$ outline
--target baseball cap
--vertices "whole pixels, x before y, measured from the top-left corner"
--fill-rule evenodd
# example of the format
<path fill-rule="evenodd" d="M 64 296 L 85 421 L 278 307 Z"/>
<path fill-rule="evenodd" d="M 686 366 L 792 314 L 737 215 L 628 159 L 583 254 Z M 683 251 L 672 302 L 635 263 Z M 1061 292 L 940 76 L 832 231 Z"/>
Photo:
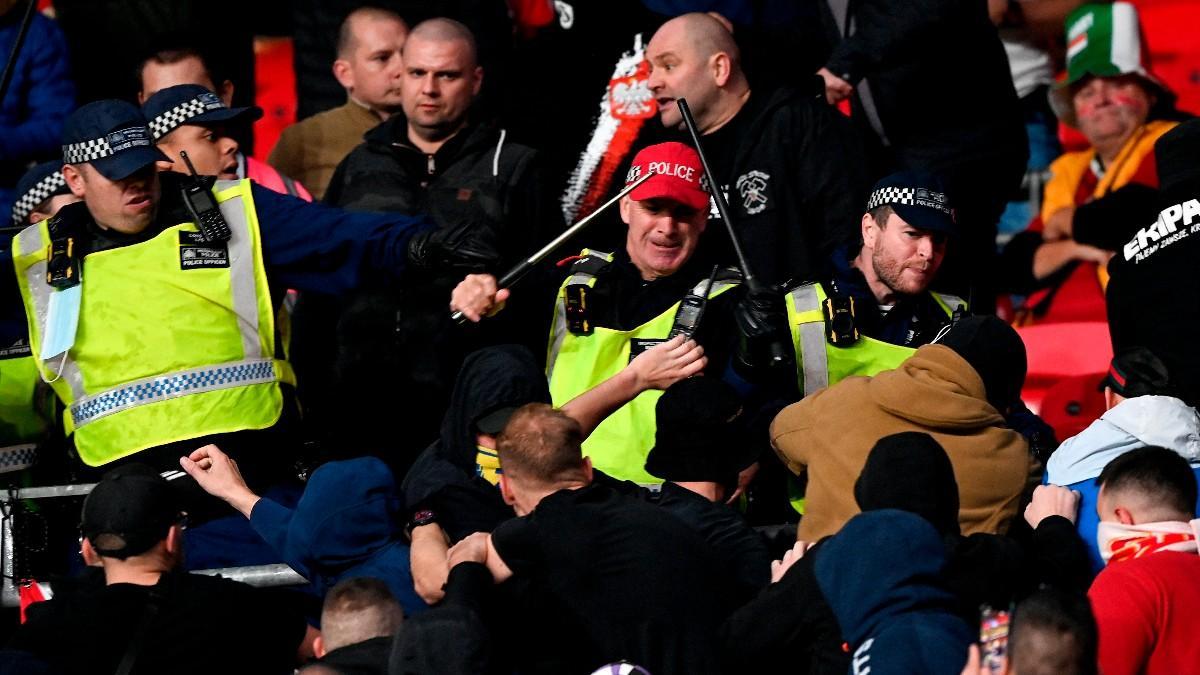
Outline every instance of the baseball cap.
<path fill-rule="evenodd" d="M 1171 385 L 1169 374 L 1165 365 L 1155 354 L 1145 347 L 1133 347 L 1116 354 L 1110 363 L 1109 372 L 1099 385 L 1099 390 L 1108 387 L 1123 398 L 1129 398 L 1146 395 L 1158 395 L 1169 394 Z"/>
<path fill-rule="evenodd" d="M 68 164 L 89 163 L 100 173 L 110 180 L 121 180 L 158 161 L 169 161 L 168 157 L 154 147 L 153 139 L 140 110 L 128 102 L 107 98 L 84 105 L 69 116 L 65 125 L 63 140 L 63 163 Z"/>
<path fill-rule="evenodd" d="M 191 84 L 183 84 L 161 89 L 144 102 L 142 109 L 155 142 L 183 124 L 203 125 L 224 123 L 235 120 L 253 121 L 262 117 L 263 111 L 255 106 L 230 108 L 214 93 L 201 85 Z"/>
<path fill-rule="evenodd" d="M 709 195 L 699 155 L 691 146 L 678 142 L 667 142 L 645 147 L 635 156 L 626 178 L 626 187 L 647 173 L 653 172 L 655 175 L 632 191 L 629 197 L 638 201 L 653 199 L 670 199 L 696 209 L 705 209 L 709 202 Z"/>
<path fill-rule="evenodd" d="M 82 533 L 101 555 L 122 559 L 143 553 L 165 538 L 171 525 L 181 518 L 180 502 L 173 487 L 160 475 L 147 465 L 131 463 L 109 471 L 87 496 L 83 504 L 80 529 Z"/>
<path fill-rule="evenodd" d="M 902 171 L 889 175 L 878 181 L 872 190 L 866 210 L 870 211 L 881 206 L 890 206 L 905 221 L 914 228 L 953 235 L 957 233 L 956 219 L 943 181 L 932 173 L 921 171 Z"/>
<path fill-rule="evenodd" d="M 70 191 L 61 172 L 63 162 L 56 160 L 36 165 L 30 169 L 20 178 L 15 187 L 14 192 L 16 199 L 12 207 L 11 216 L 14 225 L 23 225 L 31 212 L 48 199 L 54 196 L 68 194 Z"/>

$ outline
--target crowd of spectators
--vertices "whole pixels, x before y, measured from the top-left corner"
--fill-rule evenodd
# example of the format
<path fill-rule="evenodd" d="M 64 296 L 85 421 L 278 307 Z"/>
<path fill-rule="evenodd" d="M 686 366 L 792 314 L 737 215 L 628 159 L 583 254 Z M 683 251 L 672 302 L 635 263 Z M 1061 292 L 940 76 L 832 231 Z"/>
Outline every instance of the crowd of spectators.
<path fill-rule="evenodd" d="M 1200 673 L 1200 410 L 1200 267 L 1200 122 L 1181 106 L 1188 83 L 1159 76 L 1141 2 L 1065 0 L 614 0 L 271 2 L 294 36 L 300 117 L 258 158 L 248 37 L 262 20 L 181 3 L 176 13 L 129 1 L 103 19 L 86 3 L 1 1 L 0 202 L 12 215 L 0 262 L 0 471 L 22 609 L 1 632 L 0 673 L 650 674 L 765 673 Z M 1035 325 L 1083 326 L 1106 325 L 1105 362 L 1078 379 L 1102 411 L 1070 402 L 1080 432 L 1067 437 L 1029 390 Z M 67 514 L 16 497 L 28 485 L 72 485 Z M 275 564 L 303 578 L 282 589 L 230 579 Z M 99 36 L 117 15 L 131 17 L 128 39 Z M 586 218 L 589 228 L 550 246 L 572 224 Z M 1180 23 L 1200 15 L 1180 2 Z"/>

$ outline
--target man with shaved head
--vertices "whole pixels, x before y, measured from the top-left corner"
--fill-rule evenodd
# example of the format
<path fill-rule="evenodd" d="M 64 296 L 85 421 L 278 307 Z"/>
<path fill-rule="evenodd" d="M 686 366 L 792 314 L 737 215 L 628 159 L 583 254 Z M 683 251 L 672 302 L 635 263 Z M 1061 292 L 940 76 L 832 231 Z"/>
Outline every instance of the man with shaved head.
<path fill-rule="evenodd" d="M 655 33 L 646 50 L 651 67 L 649 86 L 658 104 L 660 121 L 667 127 L 685 132 L 677 101 L 686 99 L 697 124 L 717 185 L 722 187 L 754 273 L 769 283 L 817 278 L 834 246 L 853 238 L 857 206 L 865 195 L 866 181 L 860 170 L 860 150 L 847 123 L 810 93 L 784 88 L 774 91 L 753 91 L 742 68 L 740 52 L 725 24 L 710 15 L 692 12 L 668 21 Z M 721 223 L 714 223 L 707 228 L 722 257 L 731 258 Z M 720 219 L 714 208 L 709 218 Z"/>
<path fill-rule="evenodd" d="M 362 141 L 363 134 L 401 109 L 400 82 L 401 73 L 401 51 L 408 33 L 408 26 L 400 16 L 382 8 L 364 7 L 351 12 L 344 20 L 338 32 L 336 58 L 332 67 L 334 75 L 346 92 L 348 100 L 344 105 L 318 114 L 296 123 L 284 130 L 269 157 L 269 163 L 302 182 L 319 200 L 323 197 L 336 166 Z"/>
<path fill-rule="evenodd" d="M 403 47 L 403 64 L 395 84 L 401 106 L 382 124 L 366 134 L 363 142 L 340 163 L 325 194 L 325 202 L 356 211 L 426 213 L 443 229 L 463 223 L 493 236 L 501 256 L 492 266 L 475 271 L 496 273 L 537 249 L 562 227 L 553 193 L 544 184 L 535 151 L 514 141 L 508 132 L 480 114 L 476 102 L 486 73 L 478 63 L 475 37 L 466 26 L 449 18 L 436 18 L 414 25 Z M 480 344 L 466 340 L 489 339 L 485 333 L 469 335 L 449 323 L 446 299 L 462 274 L 448 270 L 430 270 L 415 277 L 399 291 L 374 292 L 352 300 L 329 299 L 323 308 L 297 320 L 297 338 L 324 345 L 333 344 L 352 361 L 364 363 L 362 379 L 344 383 L 343 389 L 362 390 L 387 381 L 389 359 L 378 351 L 388 345 L 395 349 L 398 321 L 403 323 L 404 349 L 421 367 L 418 373 L 404 364 L 393 365 L 396 380 L 416 383 L 431 393 L 428 400 L 436 406 L 446 401 L 463 355 Z M 356 403 L 345 413 L 363 420 L 362 429 L 373 428 L 371 411 Z M 314 351 L 313 369 L 330 369 L 329 351 L 324 346 Z M 307 403 L 320 409 L 324 391 L 315 391 Z M 347 328 L 342 336 L 333 334 L 339 315 Z M 322 299 L 308 298 L 300 310 L 322 305 Z M 436 434 L 436 419 L 430 419 L 430 429 L 412 432 L 418 436 L 428 430 Z M 336 420 L 331 425 L 340 435 L 346 424 Z M 392 439 L 380 437 L 364 443 L 392 443 Z M 331 406 L 342 405 L 337 395 L 328 401 Z M 344 417 L 331 412 L 332 421 Z"/>

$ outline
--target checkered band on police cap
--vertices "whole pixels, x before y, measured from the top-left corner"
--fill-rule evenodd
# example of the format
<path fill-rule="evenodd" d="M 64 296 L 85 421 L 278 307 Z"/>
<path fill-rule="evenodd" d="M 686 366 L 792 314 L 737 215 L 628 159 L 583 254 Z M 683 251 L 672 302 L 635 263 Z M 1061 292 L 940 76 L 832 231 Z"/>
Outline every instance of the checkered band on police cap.
<path fill-rule="evenodd" d="M 142 126 L 136 126 L 114 131 L 101 137 L 69 144 L 63 146 L 63 164 L 77 164 L 90 162 L 114 155 L 120 152 L 136 147 L 152 147 L 147 128 Z"/>
<path fill-rule="evenodd" d="M 913 205 L 936 209 L 948 215 L 953 215 L 947 196 L 943 193 L 921 188 L 895 187 L 882 187 L 873 191 L 868 202 L 867 211 L 871 211 L 881 206 L 888 205 Z"/>
<path fill-rule="evenodd" d="M 193 98 L 179 104 L 149 121 L 149 127 L 155 141 L 159 140 L 179 126 L 184 124 L 189 120 L 197 116 L 213 110 L 228 108 L 216 94 L 209 92 L 204 92 Z"/>
<path fill-rule="evenodd" d="M 67 185 L 61 171 L 56 171 L 41 180 L 17 199 L 12 208 L 11 218 L 14 224 L 23 224 L 33 210 L 60 189 Z"/>

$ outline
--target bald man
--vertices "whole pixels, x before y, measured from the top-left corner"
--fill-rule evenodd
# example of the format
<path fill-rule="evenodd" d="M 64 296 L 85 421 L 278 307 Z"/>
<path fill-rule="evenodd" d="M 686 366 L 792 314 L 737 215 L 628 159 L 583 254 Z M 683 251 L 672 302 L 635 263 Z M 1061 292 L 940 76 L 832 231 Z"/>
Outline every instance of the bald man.
<path fill-rule="evenodd" d="M 351 210 L 429 215 L 442 228 L 465 222 L 494 233 L 501 259 L 484 271 L 499 272 L 538 248 L 563 228 L 552 190 L 545 185 L 535 151 L 518 143 L 504 129 L 481 115 L 475 105 L 485 74 L 477 61 L 475 40 L 469 28 L 455 21 L 438 17 L 414 26 L 403 48 L 403 69 L 399 84 L 402 108 L 369 133 L 338 167 L 325 194 L 325 202 Z M 428 394 L 424 399 L 435 408 L 446 400 L 463 355 L 480 344 L 466 340 L 491 340 L 489 333 L 500 328 L 498 322 L 473 335 L 448 324 L 447 297 L 463 275 L 449 270 L 424 273 L 402 285 L 404 294 L 387 292 L 351 299 L 307 298 L 297 311 L 296 332 L 298 342 L 316 342 L 310 363 L 296 363 L 298 373 L 309 366 L 309 383 L 333 376 L 331 354 L 341 354 L 359 379 L 343 386 L 353 391 L 368 390 L 389 381 L 418 382 Z M 316 418 L 329 419 L 331 433 L 343 435 L 346 428 L 360 428 L 365 433 L 382 433 L 369 406 L 320 386 L 305 395 L 305 404 L 332 411 L 344 405 L 349 409 L 328 415 L 312 409 Z M 377 413 L 387 417 L 390 394 L 370 398 L 385 407 Z M 428 430 L 409 430 L 412 439 L 436 428 L 438 415 L 433 415 Z M 363 438 L 363 444 L 394 443 L 394 438 Z M 340 316 L 345 330 L 342 336 L 332 334 Z M 346 423 L 347 416 L 363 424 Z"/>
<path fill-rule="evenodd" d="M 408 33 L 408 27 L 401 17 L 385 9 L 366 7 L 353 11 L 345 18 L 338 32 L 337 57 L 332 68 L 335 77 L 345 90 L 348 100 L 344 105 L 315 115 L 286 128 L 267 160 L 270 164 L 303 183 L 317 199 L 322 199 L 337 165 L 362 141 L 364 134 L 401 108 L 400 78 L 402 74 L 401 51 Z"/>
<path fill-rule="evenodd" d="M 811 94 L 786 88 L 770 91 L 753 91 L 742 69 L 740 52 L 726 26 L 708 14 L 689 13 L 668 21 L 655 33 L 646 50 L 652 68 L 648 84 L 657 102 L 662 125 L 686 134 L 676 101 L 686 99 L 699 128 L 716 183 L 723 187 L 753 271 L 767 283 L 818 278 L 835 246 L 851 242 L 857 231 L 857 207 L 864 199 L 867 186 L 860 150 L 847 122 Z M 718 254 L 732 263 L 732 253 L 714 208 L 708 228 L 708 241 L 720 248 Z"/>

